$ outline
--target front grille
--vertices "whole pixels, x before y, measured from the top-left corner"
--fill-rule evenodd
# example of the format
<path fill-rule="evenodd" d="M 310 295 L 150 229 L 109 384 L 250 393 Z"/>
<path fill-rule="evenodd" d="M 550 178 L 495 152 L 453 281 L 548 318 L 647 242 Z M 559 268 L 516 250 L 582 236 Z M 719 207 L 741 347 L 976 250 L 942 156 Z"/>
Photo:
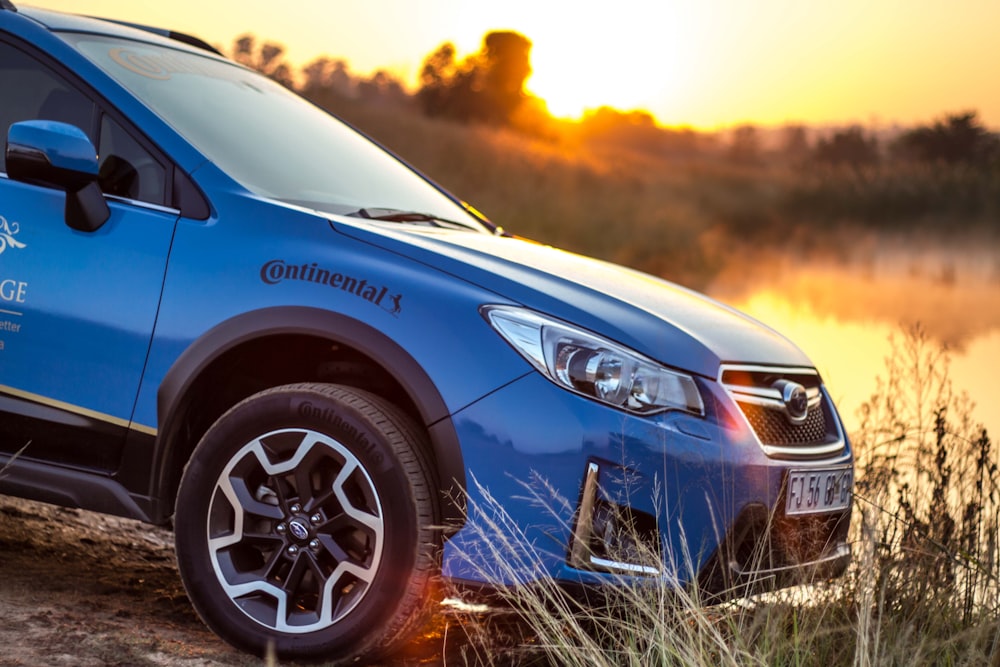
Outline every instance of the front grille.
<path fill-rule="evenodd" d="M 844 444 L 832 406 L 825 399 L 818 373 L 813 369 L 727 365 L 721 370 L 720 380 L 727 392 L 734 400 L 766 453 L 771 457 L 801 459 L 825 457 L 842 452 Z M 808 409 L 805 413 L 794 414 L 793 401 L 782 392 L 796 385 L 799 397 L 805 391 Z"/>
<path fill-rule="evenodd" d="M 783 412 L 745 402 L 737 402 L 762 444 L 779 446 L 820 444 L 827 441 L 828 435 L 823 407 L 819 406 L 810 410 L 805 422 L 799 425 L 791 424 L 785 417 Z"/>

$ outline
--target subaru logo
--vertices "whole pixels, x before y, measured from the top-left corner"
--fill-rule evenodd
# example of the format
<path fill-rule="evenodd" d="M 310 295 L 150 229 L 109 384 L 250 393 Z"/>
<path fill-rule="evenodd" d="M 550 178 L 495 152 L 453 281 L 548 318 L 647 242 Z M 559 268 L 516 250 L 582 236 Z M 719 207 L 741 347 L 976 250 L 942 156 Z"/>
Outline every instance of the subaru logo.
<path fill-rule="evenodd" d="M 289 531 L 293 537 L 299 540 L 304 540 L 310 535 L 307 527 L 301 520 L 296 519 L 291 521 L 288 524 Z"/>
<path fill-rule="evenodd" d="M 804 423 L 808 415 L 808 396 L 804 387 L 800 384 L 786 380 L 779 380 L 771 386 L 781 392 L 782 402 L 784 406 L 784 410 L 789 422 L 796 425 Z"/>

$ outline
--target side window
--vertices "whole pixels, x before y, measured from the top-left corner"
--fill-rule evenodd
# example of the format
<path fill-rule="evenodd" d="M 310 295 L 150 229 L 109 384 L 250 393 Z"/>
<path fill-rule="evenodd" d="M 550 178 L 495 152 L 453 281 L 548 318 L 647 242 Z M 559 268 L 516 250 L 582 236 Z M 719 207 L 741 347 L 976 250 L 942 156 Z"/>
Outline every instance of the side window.
<path fill-rule="evenodd" d="M 58 75 L 26 54 L 4 43 L 0 43 L 0 129 L 3 133 L 3 145 L 5 150 L 8 130 L 11 124 L 24 120 L 38 119 L 53 120 L 70 123 L 78 127 L 94 139 L 95 104 Z M 6 172 L 5 156 L 0 153 L 0 171 Z"/>
<path fill-rule="evenodd" d="M 163 165 L 136 141 L 125 129 L 106 114 L 101 113 L 91 99 L 69 83 L 66 79 L 32 57 L 8 44 L 0 42 L 0 129 L 2 136 L 0 155 L 0 172 L 6 172 L 5 153 L 7 132 L 11 124 L 24 120 L 42 119 L 59 121 L 77 126 L 89 136 L 97 148 L 100 168 L 98 182 L 104 193 L 157 204 L 165 203 L 166 170 Z"/>
<path fill-rule="evenodd" d="M 104 113 L 100 129 L 100 142 L 98 150 L 100 170 L 99 175 L 99 184 L 105 193 L 142 201 L 160 204 L 164 202 L 166 176 L 164 167 L 113 119 Z"/>

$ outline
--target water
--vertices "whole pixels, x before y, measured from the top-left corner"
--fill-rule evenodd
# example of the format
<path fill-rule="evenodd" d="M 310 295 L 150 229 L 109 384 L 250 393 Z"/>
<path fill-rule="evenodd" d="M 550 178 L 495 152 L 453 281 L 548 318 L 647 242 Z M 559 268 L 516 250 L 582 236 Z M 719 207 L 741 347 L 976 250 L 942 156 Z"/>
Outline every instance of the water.
<path fill-rule="evenodd" d="M 918 323 L 933 340 L 947 347 L 951 359 L 950 376 L 955 390 L 967 392 L 975 404 L 973 419 L 984 424 L 992 435 L 1000 434 L 1000 251 L 982 249 L 974 252 L 918 252 L 886 251 L 860 263 L 796 263 L 796 258 L 784 257 L 767 262 L 768 272 L 747 281 L 747 272 L 728 272 L 709 290 L 712 295 L 770 325 L 796 342 L 814 361 L 851 432 L 858 426 L 857 410 L 876 390 L 876 375 L 886 376 L 884 361 L 891 351 L 890 337 Z"/>

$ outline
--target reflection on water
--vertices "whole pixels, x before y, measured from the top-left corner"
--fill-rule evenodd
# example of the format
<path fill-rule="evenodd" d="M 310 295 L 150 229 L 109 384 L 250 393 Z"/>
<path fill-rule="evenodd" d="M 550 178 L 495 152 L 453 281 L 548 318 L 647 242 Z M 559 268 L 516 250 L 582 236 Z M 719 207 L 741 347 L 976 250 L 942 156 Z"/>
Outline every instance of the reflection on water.
<path fill-rule="evenodd" d="M 918 322 L 929 335 L 949 348 L 952 362 L 950 375 L 955 390 L 967 392 L 976 405 L 973 416 L 993 434 L 1000 433 L 1000 315 L 1000 280 L 988 262 L 985 270 L 975 270 L 979 265 L 971 262 L 956 269 L 954 263 L 937 270 L 890 270 L 883 267 L 877 272 L 840 266 L 781 271 L 760 280 L 756 286 L 723 281 L 711 291 L 712 295 L 764 322 L 793 340 L 809 355 L 819 370 L 850 431 L 858 427 L 857 408 L 874 393 L 876 375 L 884 375 L 884 361 L 891 349 L 890 336 L 905 327 Z"/>

